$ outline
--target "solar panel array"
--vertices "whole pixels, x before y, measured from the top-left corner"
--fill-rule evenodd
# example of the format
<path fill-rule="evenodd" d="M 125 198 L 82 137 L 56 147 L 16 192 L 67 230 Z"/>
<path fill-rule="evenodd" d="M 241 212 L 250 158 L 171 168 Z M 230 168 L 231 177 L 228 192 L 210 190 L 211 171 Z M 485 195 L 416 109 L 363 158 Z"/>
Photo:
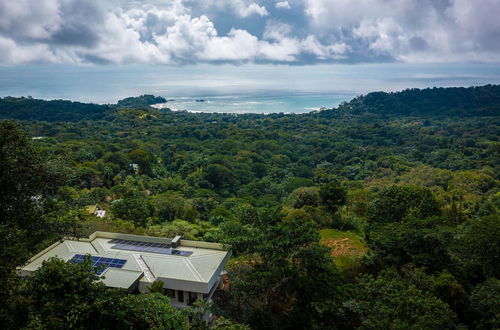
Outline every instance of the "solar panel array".
<path fill-rule="evenodd" d="M 171 244 L 157 243 L 151 243 L 135 241 L 126 240 L 118 239 L 114 239 L 109 242 L 116 245 L 111 246 L 114 249 L 123 250 L 127 250 L 143 252 L 155 253 L 169 255 L 189 256 L 193 253 L 189 251 L 183 251 L 172 248 Z"/>
<path fill-rule="evenodd" d="M 96 275 L 100 275 L 109 267 L 122 268 L 126 262 L 126 260 L 95 256 L 91 256 L 92 264 L 96 269 Z M 81 254 L 75 254 L 69 262 L 76 263 L 82 263 L 85 259 L 86 256 Z"/>

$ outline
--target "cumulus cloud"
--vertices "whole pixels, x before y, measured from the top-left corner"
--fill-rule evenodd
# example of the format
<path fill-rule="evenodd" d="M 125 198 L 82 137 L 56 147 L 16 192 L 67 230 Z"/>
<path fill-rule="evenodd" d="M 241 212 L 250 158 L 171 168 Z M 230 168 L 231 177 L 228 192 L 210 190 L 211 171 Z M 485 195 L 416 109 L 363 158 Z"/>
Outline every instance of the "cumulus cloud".
<path fill-rule="evenodd" d="M 497 62 L 500 57 L 500 21 L 496 16 L 500 9 L 500 1 L 496 0 L 354 0 L 203 0 L 112 0 L 108 1 L 90 0 L 28 0 L 0 1 L 0 64 L 14 64 L 38 62 L 61 63 L 141 63 L 174 64 L 205 62 L 256 62 L 315 63 L 329 61 L 353 62 L 372 61 L 428 62 L 463 61 Z"/>
<path fill-rule="evenodd" d="M 328 45 L 324 45 L 318 41 L 314 35 L 310 35 L 302 41 L 302 47 L 305 52 L 315 55 L 318 59 L 322 60 L 335 59 L 346 59 L 346 53 L 351 49 L 347 44 L 343 42 L 339 42 Z"/>
<path fill-rule="evenodd" d="M 267 16 L 269 13 L 264 5 L 260 5 L 255 2 L 247 0 L 206 0 L 202 1 L 196 0 L 188 0 L 185 2 L 189 5 L 202 7 L 205 11 L 209 11 L 214 9 L 219 11 L 223 11 L 233 13 L 242 18 L 246 18 L 253 15 L 262 16 Z"/>
<path fill-rule="evenodd" d="M 291 7 L 288 1 L 280 1 L 275 4 L 275 8 L 280 9 L 291 9 Z"/>
<path fill-rule="evenodd" d="M 227 36 L 210 39 L 207 45 L 199 56 L 200 59 L 210 61 L 242 61 L 249 60 L 256 57 L 259 52 L 259 40 L 254 36 L 244 30 L 238 29 L 234 29 L 229 32 Z"/>
<path fill-rule="evenodd" d="M 396 61 L 415 62 L 471 61 L 497 61 L 500 48 L 500 21 L 494 18 L 495 13 L 500 12 L 500 0 L 423 0 L 419 1 L 405 0 L 305 0 L 305 13 L 310 19 L 312 29 L 320 34 L 340 35 L 353 46 L 354 53 L 362 53 L 366 56 L 384 56 Z"/>

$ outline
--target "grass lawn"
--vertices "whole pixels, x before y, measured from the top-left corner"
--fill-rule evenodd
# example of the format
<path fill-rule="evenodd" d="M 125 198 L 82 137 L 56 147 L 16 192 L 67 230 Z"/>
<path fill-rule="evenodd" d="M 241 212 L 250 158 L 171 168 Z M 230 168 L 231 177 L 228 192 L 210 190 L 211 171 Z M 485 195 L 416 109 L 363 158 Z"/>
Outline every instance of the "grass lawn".
<path fill-rule="evenodd" d="M 351 232 L 332 229 L 324 229 L 320 231 L 321 239 L 321 243 L 331 248 L 332 249 L 331 254 L 335 259 L 336 264 L 339 268 L 344 269 L 351 268 L 360 262 L 360 258 L 365 254 L 368 249 L 363 239 L 356 234 Z"/>

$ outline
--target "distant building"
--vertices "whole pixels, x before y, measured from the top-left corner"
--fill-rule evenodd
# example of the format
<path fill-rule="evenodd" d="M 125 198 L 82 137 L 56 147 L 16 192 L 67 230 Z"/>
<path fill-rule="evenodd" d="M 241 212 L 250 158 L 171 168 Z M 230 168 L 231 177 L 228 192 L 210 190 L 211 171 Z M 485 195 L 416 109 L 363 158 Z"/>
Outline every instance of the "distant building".
<path fill-rule="evenodd" d="M 179 236 L 172 239 L 105 232 L 95 232 L 87 239 L 77 239 L 69 238 L 59 241 L 32 257 L 26 265 L 18 270 L 20 276 L 28 276 L 39 268 L 45 260 L 54 257 L 67 261 L 78 263 L 82 262 L 86 255 L 90 257 L 96 267 L 97 274 L 101 276 L 101 281 L 109 287 L 126 289 L 130 292 L 139 292 L 146 293 L 154 281 L 162 281 L 173 306 L 180 308 L 189 306 L 198 299 L 204 299 L 210 301 L 213 294 L 220 284 L 226 263 L 232 254 L 220 244 L 205 242 L 184 240 Z"/>
<path fill-rule="evenodd" d="M 102 209 L 99 205 L 95 204 L 97 205 L 90 205 L 85 207 L 85 211 L 86 210 L 88 214 L 91 214 L 99 218 L 104 218 L 106 215 L 106 211 Z"/>
<path fill-rule="evenodd" d="M 129 165 L 131 170 L 136 174 L 140 173 L 139 172 L 139 165 L 135 163 L 132 163 Z"/>
<path fill-rule="evenodd" d="M 96 212 L 94 213 L 96 217 L 100 218 L 104 218 L 106 215 L 106 211 L 104 210 L 96 210 Z"/>

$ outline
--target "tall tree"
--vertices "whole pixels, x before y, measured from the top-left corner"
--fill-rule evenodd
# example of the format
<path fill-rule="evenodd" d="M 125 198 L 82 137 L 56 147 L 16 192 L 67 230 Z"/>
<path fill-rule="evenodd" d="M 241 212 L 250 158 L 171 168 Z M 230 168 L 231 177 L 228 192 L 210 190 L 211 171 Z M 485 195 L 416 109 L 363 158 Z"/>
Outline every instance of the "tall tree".
<path fill-rule="evenodd" d="M 257 240 L 255 244 L 249 246 L 246 254 L 241 256 L 241 261 L 236 264 L 232 271 L 231 288 L 233 311 L 238 319 L 246 321 L 256 328 L 270 328 L 291 329 L 308 327 L 316 320 L 321 320 L 320 305 L 329 304 L 331 312 L 338 310 L 342 299 L 346 297 L 346 292 L 339 273 L 329 255 L 329 249 L 319 244 L 319 235 L 313 223 L 294 220 L 283 220 L 280 213 L 261 210 L 259 220 L 251 221 L 252 217 L 247 215 L 243 221 L 252 223 Z"/>
<path fill-rule="evenodd" d="M 394 185 L 382 190 L 371 203 L 368 210 L 368 220 L 372 223 L 385 223 L 398 222 L 403 221 L 405 217 L 410 216 L 421 219 L 441 214 L 439 204 L 429 189 L 424 187 L 408 185 Z"/>
<path fill-rule="evenodd" d="M 331 212 L 334 213 L 342 206 L 346 203 L 347 199 L 347 193 L 345 189 L 335 182 L 330 182 L 320 186 L 319 192 L 319 196 L 321 201 L 321 204 Z"/>
<path fill-rule="evenodd" d="M 428 291 L 421 290 L 415 286 L 404 281 L 397 273 L 390 271 L 385 271 L 375 278 L 368 275 L 361 279 L 356 291 L 355 298 L 347 304 L 360 317 L 358 327 L 362 329 L 456 329 L 456 316 L 451 310 L 448 305 Z"/>
<path fill-rule="evenodd" d="M 16 297 L 17 307 L 15 315 L 16 327 L 48 329 L 170 329 L 175 330 L 188 328 L 188 318 L 186 313 L 170 305 L 168 297 L 159 293 L 136 295 L 130 295 L 121 290 L 106 289 L 93 270 L 91 259 L 79 264 L 73 264 L 54 258 L 43 263 L 42 267 L 31 276 L 24 280 L 23 288 Z"/>
<path fill-rule="evenodd" d="M 29 136 L 15 123 L 3 120 L 0 124 L 0 247 L 0 261 L 2 265 L 0 269 L 0 289 L 1 319 L 8 317 L 2 313 L 7 313 L 5 307 L 9 300 L 7 297 L 14 286 L 11 281 L 15 281 L 16 277 L 12 276 L 16 266 L 22 264 L 35 249 L 41 243 L 52 235 L 64 235 L 64 228 L 59 221 L 45 217 L 51 209 L 51 198 L 65 178 L 65 168 L 55 161 L 47 159 L 33 143 Z"/>

